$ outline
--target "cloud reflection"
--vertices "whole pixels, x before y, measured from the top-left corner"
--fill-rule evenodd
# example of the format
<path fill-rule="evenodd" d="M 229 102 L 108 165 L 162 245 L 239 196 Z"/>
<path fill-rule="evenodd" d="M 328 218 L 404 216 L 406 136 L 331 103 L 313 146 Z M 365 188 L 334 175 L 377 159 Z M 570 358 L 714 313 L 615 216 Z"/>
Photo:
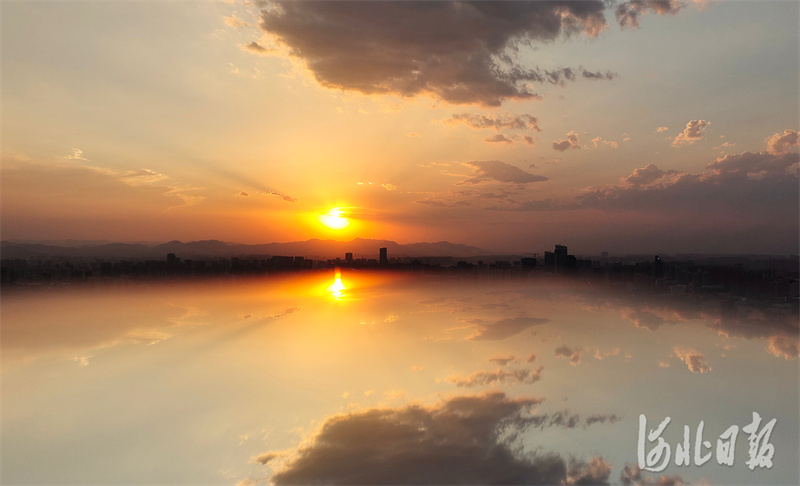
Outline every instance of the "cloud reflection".
<path fill-rule="evenodd" d="M 535 398 L 510 398 L 500 391 L 474 396 L 458 396 L 431 406 L 409 405 L 398 408 L 377 408 L 329 417 L 309 439 L 284 457 L 285 452 L 265 452 L 253 460 L 273 468 L 272 482 L 277 485 L 290 484 L 579 484 L 607 484 L 612 465 L 597 456 L 588 463 L 565 459 L 553 453 L 525 454 L 516 446 L 520 435 L 530 426 L 542 422 L 530 410 L 542 401 Z"/>

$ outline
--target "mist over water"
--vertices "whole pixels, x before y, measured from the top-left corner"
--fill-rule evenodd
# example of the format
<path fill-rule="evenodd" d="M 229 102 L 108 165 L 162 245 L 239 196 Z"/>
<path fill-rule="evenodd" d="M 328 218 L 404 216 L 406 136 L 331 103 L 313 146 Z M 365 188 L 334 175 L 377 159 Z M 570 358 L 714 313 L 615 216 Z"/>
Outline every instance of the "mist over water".
<path fill-rule="evenodd" d="M 462 484 L 507 482 L 543 484 L 632 483 L 663 478 L 715 484 L 789 484 L 797 482 L 798 418 L 797 315 L 779 306 L 757 307 L 742 303 L 720 303 L 578 285 L 545 278 L 496 278 L 344 271 L 225 281 L 168 282 L 12 290 L 2 294 L 2 481 L 17 484 L 90 483 Z M 646 416 L 648 433 L 667 417 L 672 419 L 662 433 L 672 455 L 663 472 L 636 470 L 640 415 Z M 775 447 L 771 467 L 748 468 L 748 434 L 740 430 L 751 423 L 753 411 L 763 417 L 759 430 L 776 418 L 769 442 Z M 717 438 L 733 424 L 739 427 L 731 467 L 717 463 Z M 701 420 L 711 459 L 701 465 L 694 459 L 695 437 Z M 684 425 L 690 428 L 691 458 L 688 466 L 676 466 L 677 445 L 684 442 Z"/>

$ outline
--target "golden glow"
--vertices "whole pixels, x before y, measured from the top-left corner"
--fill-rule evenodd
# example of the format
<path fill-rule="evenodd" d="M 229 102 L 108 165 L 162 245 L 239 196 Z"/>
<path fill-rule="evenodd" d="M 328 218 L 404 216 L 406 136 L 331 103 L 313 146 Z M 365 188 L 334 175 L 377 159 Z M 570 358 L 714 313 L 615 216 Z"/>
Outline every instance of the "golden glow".
<path fill-rule="evenodd" d="M 338 269 L 336 269 L 334 282 L 327 289 L 334 299 L 339 300 L 345 297 L 344 292 L 343 292 L 347 287 L 342 283 L 341 278 L 341 271 Z"/>
<path fill-rule="evenodd" d="M 321 224 L 330 229 L 339 230 L 346 228 L 350 225 L 350 220 L 342 216 L 344 214 L 341 208 L 336 207 L 329 210 L 329 212 L 318 216 L 317 218 Z"/>

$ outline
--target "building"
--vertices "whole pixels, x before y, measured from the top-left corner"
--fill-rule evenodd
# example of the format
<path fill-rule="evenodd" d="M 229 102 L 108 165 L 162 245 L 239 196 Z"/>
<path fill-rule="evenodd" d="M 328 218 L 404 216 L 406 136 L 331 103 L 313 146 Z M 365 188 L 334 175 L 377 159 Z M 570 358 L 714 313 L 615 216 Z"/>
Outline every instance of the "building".
<path fill-rule="evenodd" d="M 557 273 L 561 271 L 566 267 L 568 254 L 567 246 L 561 245 L 555 245 L 555 268 Z"/>
<path fill-rule="evenodd" d="M 388 257 L 387 248 L 383 247 L 385 248 L 380 248 L 380 257 L 379 261 L 381 265 L 388 265 Z"/>

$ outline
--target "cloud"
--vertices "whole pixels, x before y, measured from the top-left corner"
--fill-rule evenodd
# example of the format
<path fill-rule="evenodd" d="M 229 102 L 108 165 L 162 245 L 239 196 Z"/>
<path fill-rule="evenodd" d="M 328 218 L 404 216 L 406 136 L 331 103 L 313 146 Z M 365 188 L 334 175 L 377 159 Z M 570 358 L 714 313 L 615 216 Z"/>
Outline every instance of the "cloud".
<path fill-rule="evenodd" d="M 72 358 L 72 362 L 73 361 L 77 362 L 79 367 L 85 367 L 89 366 L 90 362 L 89 361 L 90 358 L 94 357 L 94 355 L 86 355 L 82 356 L 76 356 Z"/>
<path fill-rule="evenodd" d="M 269 49 L 254 41 L 246 44 L 242 44 L 240 47 L 243 49 L 256 54 L 263 55 L 269 54 L 273 52 L 273 50 Z"/>
<path fill-rule="evenodd" d="M 609 72 L 601 73 L 603 72 L 592 72 L 584 70 L 581 70 L 581 74 L 585 79 L 596 80 L 611 80 L 619 76 L 615 73 Z"/>
<path fill-rule="evenodd" d="M 148 169 L 138 169 L 124 172 L 118 176 L 120 180 L 130 185 L 135 186 L 143 184 L 152 184 L 163 180 L 167 178 L 167 176 Z"/>
<path fill-rule="evenodd" d="M 548 319 L 526 317 L 522 316 L 518 317 L 501 319 L 497 321 L 490 322 L 480 319 L 471 319 L 466 321 L 477 326 L 478 330 L 472 335 L 466 338 L 472 340 L 502 340 L 515 335 L 533 326 L 549 322 Z"/>
<path fill-rule="evenodd" d="M 669 130 L 669 128 L 665 126 L 661 126 L 656 129 L 656 132 L 660 132 L 658 133 L 664 132 Z"/>
<path fill-rule="evenodd" d="M 526 360 L 527 363 L 531 363 L 536 361 L 537 357 L 537 355 L 535 354 L 530 354 Z"/>
<path fill-rule="evenodd" d="M 475 172 L 472 177 L 462 182 L 462 184 L 476 184 L 487 181 L 522 184 L 549 180 L 547 177 L 531 174 L 522 170 L 515 166 L 501 161 L 492 160 L 490 161 L 472 161 L 465 164 L 473 168 Z"/>
<path fill-rule="evenodd" d="M 527 129 L 535 131 L 540 131 L 537 118 L 529 114 L 511 115 L 509 113 L 496 117 L 489 115 L 477 115 L 465 113 L 454 114 L 449 118 L 442 121 L 443 124 L 450 125 L 462 124 L 475 129 L 492 129 L 496 130 L 503 129 L 515 129 L 522 130 Z"/>
<path fill-rule="evenodd" d="M 800 351 L 798 343 L 798 335 L 775 335 L 770 337 L 768 349 L 770 353 L 777 357 L 782 357 L 788 360 L 800 357 Z"/>
<path fill-rule="evenodd" d="M 519 435 L 534 423 L 535 416 L 529 414 L 530 409 L 542 400 L 529 398 L 512 399 L 498 392 L 474 396 L 459 396 L 431 406 L 409 405 L 397 408 L 377 408 L 329 417 L 309 439 L 294 450 L 281 464 L 271 465 L 274 472 L 271 478 L 274 484 L 594 484 L 607 484 L 611 466 L 600 458 L 592 458 L 588 464 L 578 461 L 567 461 L 555 454 L 523 454 L 517 445 Z"/>
<path fill-rule="evenodd" d="M 516 359 L 516 356 L 512 355 L 508 355 L 510 356 L 498 356 L 492 357 L 487 360 L 488 362 L 495 363 L 501 366 L 505 366 Z"/>
<path fill-rule="evenodd" d="M 73 153 L 70 155 L 64 156 L 65 159 L 72 160 L 79 160 L 88 161 L 88 159 L 84 158 L 83 155 L 83 151 L 80 149 L 73 149 Z"/>
<path fill-rule="evenodd" d="M 601 77 L 605 79 L 614 75 L 593 73 L 580 68 L 530 69 L 517 63 L 516 52 L 521 46 L 549 42 L 563 36 L 583 35 L 595 37 L 606 28 L 605 3 L 599 0 L 579 2 L 479 2 L 457 1 L 420 2 L 303 2 L 275 0 L 270 8 L 261 11 L 261 28 L 287 50 L 288 54 L 304 63 L 319 84 L 329 88 L 355 91 L 367 94 L 393 94 L 403 96 L 430 95 L 450 103 L 497 106 L 507 99 L 538 99 L 530 83 L 562 83 L 580 74 L 587 78 Z"/>
<path fill-rule="evenodd" d="M 527 136 L 523 136 L 522 140 L 527 144 L 530 145 L 534 145 L 535 142 L 533 137 L 529 136 L 525 135 Z"/>
<path fill-rule="evenodd" d="M 704 120 L 691 120 L 686 125 L 685 129 L 675 137 L 671 144 L 672 147 L 678 147 L 694 143 L 694 142 L 703 138 L 705 134 L 705 128 L 711 124 Z"/>
<path fill-rule="evenodd" d="M 249 23 L 237 17 L 234 12 L 230 17 L 224 17 L 225 24 L 233 28 L 238 29 L 249 27 L 250 25 Z"/>
<path fill-rule="evenodd" d="M 581 348 L 572 349 L 566 346 L 559 346 L 555 351 L 555 356 L 564 358 L 569 359 L 570 365 L 575 366 L 580 364 L 582 352 Z"/>
<path fill-rule="evenodd" d="M 242 191 L 238 193 L 237 196 L 244 197 L 249 197 L 250 195 L 249 193 Z"/>
<path fill-rule="evenodd" d="M 272 191 L 266 191 L 262 194 L 267 195 L 277 196 L 279 197 L 285 201 L 290 203 L 297 202 L 298 200 L 290 196 L 276 192 Z"/>
<path fill-rule="evenodd" d="M 552 146 L 554 150 L 561 151 L 565 151 L 571 148 L 576 149 L 580 149 L 580 145 L 578 139 L 578 134 L 573 131 L 567 133 L 567 138 L 559 141 L 553 141 Z"/>
<path fill-rule="evenodd" d="M 621 420 L 621 417 L 614 414 L 608 415 L 598 414 L 594 414 L 585 419 L 586 426 L 590 426 L 596 423 L 615 423 Z"/>
<path fill-rule="evenodd" d="M 582 194 L 573 199 L 551 199 L 523 202 L 510 209 L 532 211 L 542 210 L 594 208 L 606 210 L 637 211 L 652 210 L 670 212 L 679 210 L 736 214 L 739 221 L 754 224 L 766 217 L 789 221 L 796 221 L 798 192 L 798 154 L 793 153 L 777 156 L 765 153 L 744 152 L 740 154 L 728 154 L 720 157 L 708 164 L 706 173 L 694 174 L 676 170 L 663 170 L 652 164 L 634 170 L 629 176 L 622 178 L 619 184 L 586 188 Z"/>
<path fill-rule="evenodd" d="M 532 384 L 540 380 L 542 367 L 539 367 L 535 370 L 528 370 L 524 369 L 510 370 L 499 369 L 494 371 L 478 371 L 466 377 L 455 375 L 448 376 L 444 381 L 454 384 L 459 387 L 465 387 L 486 386 L 502 384 L 512 385 L 516 383 L 528 384 Z"/>
<path fill-rule="evenodd" d="M 776 133 L 768 138 L 766 141 L 767 145 L 767 152 L 773 155 L 783 155 L 787 153 L 790 147 L 795 147 L 800 145 L 800 138 L 797 131 L 791 129 L 787 129 L 782 133 Z"/>
<path fill-rule="evenodd" d="M 623 486 L 643 486 L 647 485 L 662 486 L 688 486 L 689 483 L 683 480 L 680 475 L 670 476 L 666 475 L 656 478 L 645 476 L 637 464 L 632 465 L 626 464 L 620 474 L 620 481 Z"/>
<path fill-rule="evenodd" d="M 599 136 L 591 140 L 593 141 L 594 147 L 599 147 L 597 146 L 601 145 L 613 148 L 618 148 L 618 143 L 617 141 L 613 141 L 601 140 L 603 139 Z"/>
<path fill-rule="evenodd" d="M 712 370 L 711 366 L 705 361 L 705 356 L 697 351 L 679 347 L 675 347 L 673 350 L 677 357 L 686 363 L 689 370 L 693 373 L 706 373 Z"/>
<path fill-rule="evenodd" d="M 513 140 L 509 138 L 502 134 L 497 134 L 493 136 L 485 139 L 484 138 L 484 142 L 493 143 L 502 143 L 513 144 L 514 142 Z"/>
<path fill-rule="evenodd" d="M 655 331 L 663 325 L 675 323 L 668 321 L 663 317 L 654 313 L 641 309 L 631 310 L 633 309 L 628 309 L 622 312 L 622 317 L 633 322 L 636 327 L 650 330 L 651 331 Z"/>
<path fill-rule="evenodd" d="M 670 14 L 674 15 L 685 5 L 677 0 L 629 0 L 617 6 L 615 13 L 618 22 L 621 27 L 639 27 L 639 20 L 640 16 L 649 12 L 655 13 L 659 15 Z"/>
<path fill-rule="evenodd" d="M 618 356 L 620 353 L 620 347 L 616 347 L 611 350 L 605 352 L 601 352 L 599 348 L 596 351 L 594 357 L 598 360 L 602 360 L 608 357 L 613 356 Z"/>
<path fill-rule="evenodd" d="M 253 462 L 260 464 L 265 465 L 274 460 L 283 457 L 285 453 L 279 452 L 268 452 L 259 455 L 252 459 Z"/>

